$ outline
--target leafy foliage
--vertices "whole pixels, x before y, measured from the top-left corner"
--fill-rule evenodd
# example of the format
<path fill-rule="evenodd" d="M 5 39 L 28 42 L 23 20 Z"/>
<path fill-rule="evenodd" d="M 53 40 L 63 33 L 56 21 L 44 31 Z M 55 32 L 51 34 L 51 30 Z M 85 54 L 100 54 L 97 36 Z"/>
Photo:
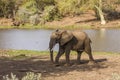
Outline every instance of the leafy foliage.
<path fill-rule="evenodd" d="M 15 8 L 15 1 L 13 0 L 0 0 L 0 17 L 4 16 L 5 17 L 12 17 L 13 15 L 13 11 Z"/>
<path fill-rule="evenodd" d="M 54 6 L 46 6 L 44 11 L 43 18 L 45 21 L 50 21 L 59 19 L 60 15 L 58 12 L 57 8 Z"/>
<path fill-rule="evenodd" d="M 21 20 L 27 22 L 29 22 L 30 15 L 31 16 L 38 14 L 42 20 L 46 21 L 59 20 L 60 17 L 61 19 L 61 15 L 64 16 L 70 16 L 79 15 L 85 12 L 86 11 L 90 10 L 94 10 L 96 14 L 96 17 L 100 18 L 99 17 L 98 10 L 94 7 L 96 6 L 100 7 L 99 2 L 100 0 L 0 0 L 0 17 L 8 17 L 13 18 L 13 17 L 17 19 L 17 20 Z M 117 12 L 116 7 L 119 7 L 120 1 L 120 0 L 101 0 L 102 1 L 102 5 L 101 9 L 103 10 L 100 10 L 107 14 L 112 13 L 116 14 L 114 15 L 120 15 Z M 110 16 L 112 15 L 107 15 Z"/>
<path fill-rule="evenodd" d="M 24 76 L 21 80 L 43 80 L 41 78 L 41 74 L 36 74 L 32 72 L 27 72 L 26 76 Z M 3 80 L 20 80 L 20 79 L 17 78 L 16 75 L 15 76 L 12 72 L 10 76 L 7 76 L 9 75 L 3 76 Z"/>
<path fill-rule="evenodd" d="M 116 73 L 113 73 L 111 78 L 109 79 L 106 80 L 120 80 L 120 75 Z"/>
<path fill-rule="evenodd" d="M 15 76 L 12 72 L 10 76 L 11 77 L 7 76 L 9 75 L 3 76 L 3 80 L 19 80 L 16 76 L 16 74 Z"/>
<path fill-rule="evenodd" d="M 60 14 L 65 15 L 77 14 L 81 13 L 80 7 L 82 3 L 83 4 L 82 0 L 61 0 L 57 1 L 57 0 L 56 1 L 58 8 L 59 12 L 60 10 Z"/>

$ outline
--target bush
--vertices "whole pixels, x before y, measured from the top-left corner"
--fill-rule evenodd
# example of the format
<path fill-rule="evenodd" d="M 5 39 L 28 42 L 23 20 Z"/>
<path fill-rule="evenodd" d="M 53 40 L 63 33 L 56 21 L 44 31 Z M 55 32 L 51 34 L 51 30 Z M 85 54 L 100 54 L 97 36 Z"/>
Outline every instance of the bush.
<path fill-rule="evenodd" d="M 120 80 L 120 74 L 113 73 L 111 78 L 109 79 L 106 80 Z"/>
<path fill-rule="evenodd" d="M 32 72 L 28 72 L 30 73 L 26 73 L 28 74 L 21 79 L 23 80 L 41 80 L 41 74 L 35 74 Z"/>
<path fill-rule="evenodd" d="M 36 6 L 36 4 L 35 0 L 26 0 L 22 2 L 21 3 L 21 7 L 20 5 L 19 9 L 16 14 L 15 19 L 16 20 L 24 22 L 29 22 L 30 15 L 31 16 L 33 16 L 38 10 Z"/>
<path fill-rule="evenodd" d="M 16 76 L 16 74 L 15 76 L 12 72 L 10 76 L 6 75 L 7 76 L 3 76 L 3 80 L 43 80 L 41 78 L 41 74 L 36 74 L 32 72 L 27 72 L 26 77 L 25 75 L 22 79 L 18 79 Z"/>
<path fill-rule="evenodd" d="M 26 0 L 22 2 L 22 4 L 17 12 L 16 16 L 16 20 L 17 19 L 24 22 L 28 22 L 34 25 L 39 24 L 37 23 L 42 23 L 42 22 L 54 20 L 58 18 L 58 11 L 56 7 L 54 5 L 54 0 Z M 37 14 L 37 18 L 36 16 Z"/>
<path fill-rule="evenodd" d="M 13 0 L 0 0 L 0 17 L 3 17 L 10 18 L 14 16 L 14 12 L 13 12 L 15 9 L 15 1 Z"/>
<path fill-rule="evenodd" d="M 54 0 L 34 0 L 36 1 L 36 5 L 39 10 L 42 11 L 43 11 L 46 6 L 48 6 L 55 5 L 55 4 Z"/>
<path fill-rule="evenodd" d="M 44 12 L 43 13 L 43 17 L 42 18 L 46 21 L 58 20 L 60 17 L 60 13 L 59 15 L 57 7 L 53 6 L 46 6 Z"/>
<path fill-rule="evenodd" d="M 11 77 L 7 76 L 9 75 L 3 76 L 3 80 L 19 80 L 16 76 L 16 74 L 15 76 L 12 72 L 10 76 Z"/>
<path fill-rule="evenodd" d="M 84 12 L 85 11 L 91 9 L 89 8 L 92 4 L 92 6 L 95 5 L 90 3 L 95 3 L 93 2 L 97 0 L 55 0 L 57 4 L 56 4 L 58 7 L 59 12 L 60 10 L 60 14 L 65 15 L 78 15 Z"/>

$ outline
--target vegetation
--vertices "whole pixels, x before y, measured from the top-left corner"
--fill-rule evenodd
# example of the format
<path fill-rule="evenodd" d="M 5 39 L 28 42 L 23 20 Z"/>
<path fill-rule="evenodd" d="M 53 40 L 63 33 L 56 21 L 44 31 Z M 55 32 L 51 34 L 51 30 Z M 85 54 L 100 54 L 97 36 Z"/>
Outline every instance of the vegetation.
<path fill-rule="evenodd" d="M 35 55 L 33 56 L 38 55 L 44 55 L 49 54 L 48 51 L 40 51 L 26 50 L 0 50 L 0 54 L 5 54 L 11 56 L 11 57 L 16 56 L 23 55 L 28 56 L 32 56 Z"/>
<path fill-rule="evenodd" d="M 27 75 L 22 78 L 23 79 L 19 79 L 16 77 L 17 76 L 12 73 L 11 73 L 10 77 L 9 75 L 3 76 L 3 80 L 42 80 L 41 75 L 40 73 L 34 74 L 36 73 L 31 72 L 27 72 L 26 74 Z M 120 80 L 120 75 L 116 73 L 112 73 L 112 74 L 111 78 L 105 80 Z"/>
<path fill-rule="evenodd" d="M 119 18 L 120 13 L 118 9 L 120 2 L 119 0 L 87 0 L 0 0 L 0 17 L 3 17 L 15 19 L 15 21 L 19 21 L 23 23 L 30 23 L 34 25 L 40 24 L 44 24 L 44 23 L 49 21 L 58 20 L 65 16 L 74 16 L 84 14 L 84 12 L 91 10 L 93 10 L 96 14 L 97 19 L 101 19 L 101 24 L 105 23 L 105 19 L 111 19 L 111 14 L 112 16 L 112 18 Z"/>
<path fill-rule="evenodd" d="M 23 79 L 19 79 L 15 76 L 17 75 L 14 75 L 12 72 L 10 76 L 6 75 L 7 76 L 3 76 L 3 80 L 43 80 L 41 78 L 41 74 L 40 73 L 36 74 L 32 72 L 28 72 L 25 74 L 27 75 L 22 78 Z"/>
<path fill-rule="evenodd" d="M 120 80 L 120 74 L 114 73 L 113 73 L 111 78 L 109 79 L 106 80 Z"/>
<path fill-rule="evenodd" d="M 0 55 L 4 56 L 8 56 L 14 59 L 19 58 L 25 58 L 33 56 L 45 55 L 49 55 L 49 51 L 41 51 L 27 50 L 0 50 Z M 113 55 L 118 53 L 114 53 L 114 54 L 109 52 L 93 52 L 93 54 L 100 55 L 98 54 L 108 55 L 108 54 L 112 55 L 113 54 Z M 72 52 L 73 55 L 77 53 L 73 51 Z M 56 52 L 55 50 L 55 54 L 56 56 Z"/>

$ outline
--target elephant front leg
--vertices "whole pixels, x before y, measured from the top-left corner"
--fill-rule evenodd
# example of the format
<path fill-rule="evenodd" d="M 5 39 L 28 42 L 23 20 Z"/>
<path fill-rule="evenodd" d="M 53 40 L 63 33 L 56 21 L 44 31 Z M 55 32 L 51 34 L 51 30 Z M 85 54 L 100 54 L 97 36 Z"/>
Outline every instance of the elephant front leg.
<path fill-rule="evenodd" d="M 70 64 L 70 60 L 69 56 L 70 54 L 70 50 L 66 50 L 65 55 L 66 59 L 66 63 L 65 66 L 69 66 Z"/>
<path fill-rule="evenodd" d="M 57 67 L 59 64 L 59 59 L 64 53 L 65 52 L 64 49 L 59 49 L 59 51 L 55 59 L 55 63 Z"/>
<path fill-rule="evenodd" d="M 50 58 L 52 63 L 54 63 L 53 55 L 53 51 L 50 51 Z"/>

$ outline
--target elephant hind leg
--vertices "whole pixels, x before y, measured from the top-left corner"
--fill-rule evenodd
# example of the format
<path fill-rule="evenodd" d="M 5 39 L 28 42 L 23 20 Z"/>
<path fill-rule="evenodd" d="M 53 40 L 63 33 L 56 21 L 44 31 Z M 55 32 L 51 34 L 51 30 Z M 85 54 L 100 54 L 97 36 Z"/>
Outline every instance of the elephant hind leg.
<path fill-rule="evenodd" d="M 90 42 L 87 41 L 85 44 L 85 52 L 88 54 L 90 62 L 94 62 L 94 59 L 92 54 Z"/>
<path fill-rule="evenodd" d="M 83 51 L 77 51 L 77 64 L 81 63 L 80 58 L 81 60 L 81 55 Z"/>

